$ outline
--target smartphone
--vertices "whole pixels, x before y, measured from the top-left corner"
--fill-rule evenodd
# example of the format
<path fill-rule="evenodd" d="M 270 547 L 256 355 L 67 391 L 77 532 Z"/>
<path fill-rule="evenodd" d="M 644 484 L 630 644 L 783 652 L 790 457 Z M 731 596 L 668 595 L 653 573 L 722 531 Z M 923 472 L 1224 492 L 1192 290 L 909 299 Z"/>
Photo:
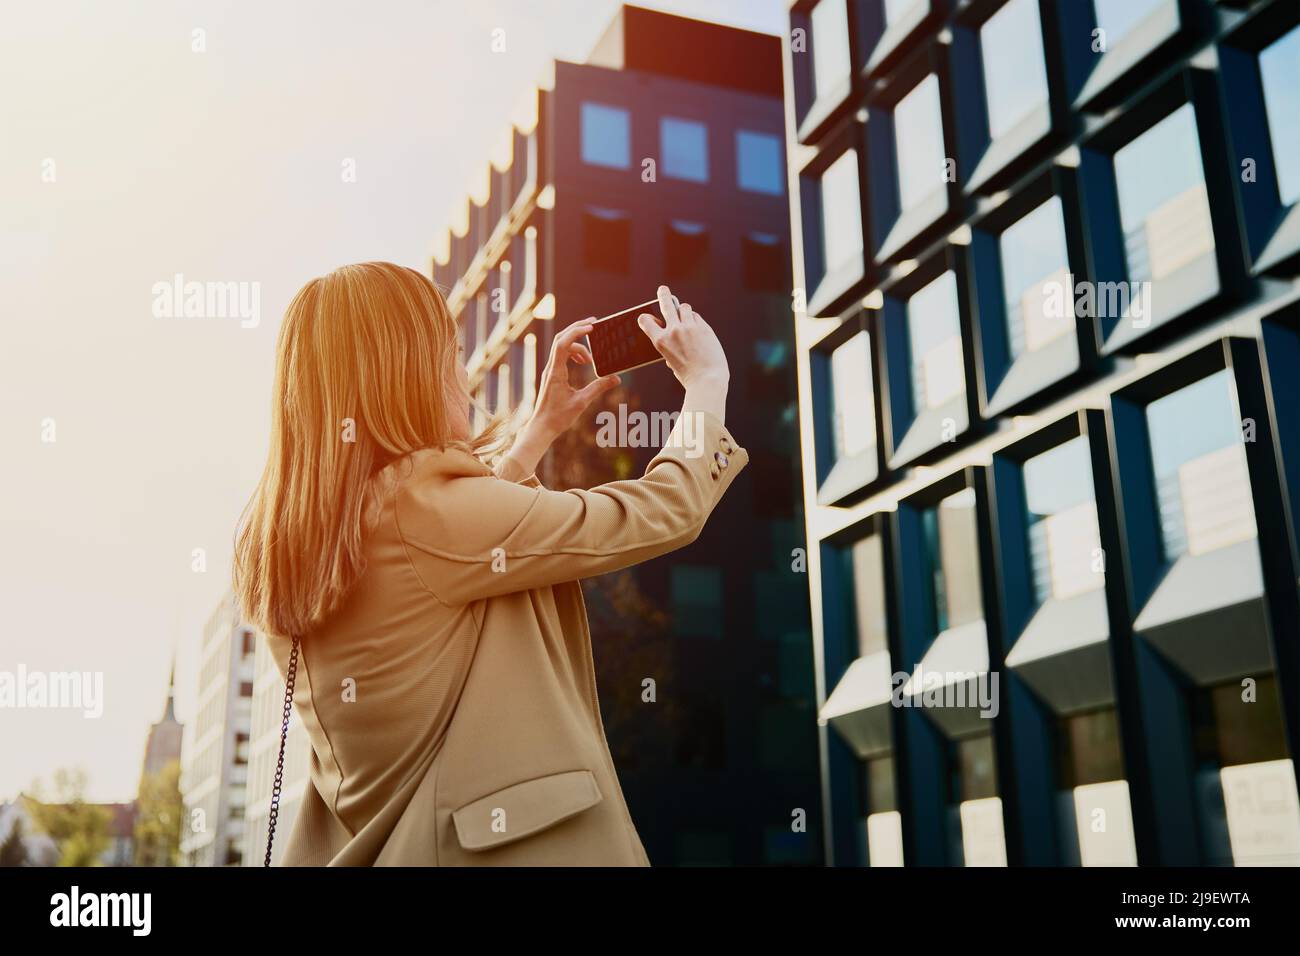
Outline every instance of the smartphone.
<path fill-rule="evenodd" d="M 658 318 L 658 299 L 653 299 L 595 320 L 588 339 L 596 374 L 600 376 L 626 371 L 664 359 L 637 323 L 637 316 L 644 311 L 651 311 L 662 324 L 662 319 Z M 674 295 L 674 305 L 680 304 Z"/>

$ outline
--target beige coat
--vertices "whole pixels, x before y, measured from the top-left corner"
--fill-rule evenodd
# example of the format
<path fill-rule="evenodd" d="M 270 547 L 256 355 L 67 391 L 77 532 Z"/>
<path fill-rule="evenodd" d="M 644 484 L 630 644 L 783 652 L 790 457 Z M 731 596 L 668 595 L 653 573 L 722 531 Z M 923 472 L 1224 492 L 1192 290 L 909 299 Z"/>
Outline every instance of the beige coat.
<path fill-rule="evenodd" d="M 423 450 L 400 459 L 382 472 L 379 521 L 367 539 L 367 569 L 339 610 L 302 640 L 294 704 L 312 743 L 311 779 L 285 848 L 286 865 L 649 865 L 617 780 L 600 718 L 587 617 L 578 580 L 645 561 L 694 541 L 718 500 L 749 458 L 714 416 L 697 412 L 694 434 L 680 420 L 672 438 L 640 479 L 614 482 L 586 491 L 551 491 L 529 476 L 498 474 L 463 452 Z M 291 642 L 272 636 L 271 649 L 284 675 Z"/>

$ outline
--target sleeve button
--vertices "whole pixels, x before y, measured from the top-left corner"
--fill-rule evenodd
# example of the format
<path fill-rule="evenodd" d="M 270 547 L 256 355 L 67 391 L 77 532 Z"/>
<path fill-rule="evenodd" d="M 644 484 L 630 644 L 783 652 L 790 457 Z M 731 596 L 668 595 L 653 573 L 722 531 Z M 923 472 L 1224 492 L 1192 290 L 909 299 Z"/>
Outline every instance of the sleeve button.
<path fill-rule="evenodd" d="M 729 465 L 729 458 L 721 452 L 717 452 L 714 457 L 717 467 L 721 469 L 726 469 Z"/>

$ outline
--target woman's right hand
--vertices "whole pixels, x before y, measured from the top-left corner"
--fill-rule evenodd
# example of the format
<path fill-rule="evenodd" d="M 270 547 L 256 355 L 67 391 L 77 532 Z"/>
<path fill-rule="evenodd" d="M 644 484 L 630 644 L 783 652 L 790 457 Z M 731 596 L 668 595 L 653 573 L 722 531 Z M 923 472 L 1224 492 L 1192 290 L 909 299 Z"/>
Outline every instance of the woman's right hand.
<path fill-rule="evenodd" d="M 720 342 L 711 327 L 685 303 L 676 305 L 668 287 L 661 285 L 656 292 L 663 319 L 662 323 L 649 313 L 643 313 L 638 316 L 638 325 L 651 340 L 677 378 L 686 389 L 707 386 L 719 386 L 725 389 L 729 379 L 729 367 Z"/>

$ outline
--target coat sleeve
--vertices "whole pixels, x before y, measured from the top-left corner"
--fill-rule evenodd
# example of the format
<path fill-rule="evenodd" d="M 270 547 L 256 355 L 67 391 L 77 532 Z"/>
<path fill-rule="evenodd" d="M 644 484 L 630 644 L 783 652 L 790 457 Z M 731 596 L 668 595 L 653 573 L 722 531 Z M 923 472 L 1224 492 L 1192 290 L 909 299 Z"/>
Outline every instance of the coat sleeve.
<path fill-rule="evenodd" d="M 494 596 L 571 581 L 623 568 L 679 548 L 695 540 L 720 497 L 749 460 L 717 417 L 703 411 L 681 415 L 667 442 L 639 479 L 612 482 L 587 490 L 552 491 L 535 482 L 520 483 L 495 474 L 414 477 L 396 490 L 395 511 L 399 533 L 411 562 L 424 587 L 444 604 L 458 605 Z"/>

